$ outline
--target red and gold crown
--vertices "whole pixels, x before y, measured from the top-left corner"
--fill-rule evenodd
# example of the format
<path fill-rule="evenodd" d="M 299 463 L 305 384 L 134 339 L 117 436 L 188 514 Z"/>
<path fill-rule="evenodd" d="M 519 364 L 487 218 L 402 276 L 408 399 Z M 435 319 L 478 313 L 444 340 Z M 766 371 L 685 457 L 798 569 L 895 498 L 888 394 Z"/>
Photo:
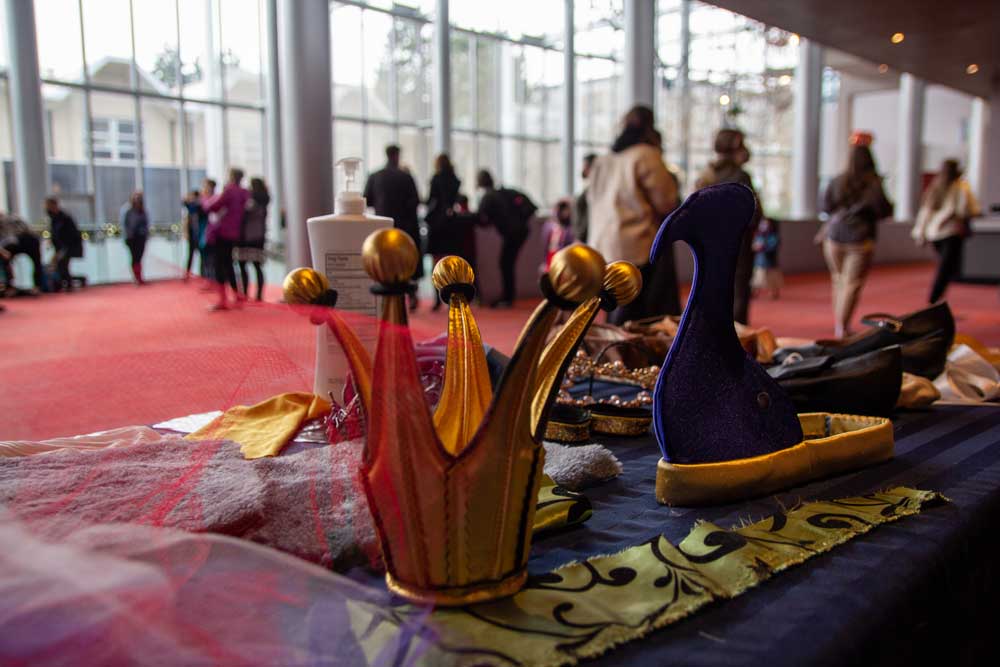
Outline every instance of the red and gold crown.
<path fill-rule="evenodd" d="M 473 270 L 464 259 L 447 256 L 435 266 L 432 279 L 449 309 L 445 377 L 440 400 L 432 415 L 426 403 L 407 319 L 405 297 L 419 254 L 410 236 L 396 229 L 375 231 L 365 242 L 362 251 L 364 265 L 382 298 L 377 347 L 373 364 L 355 335 L 330 308 L 327 323 L 344 348 L 367 416 L 367 439 L 361 474 L 387 570 L 388 588 L 412 601 L 449 605 L 466 604 L 513 594 L 523 586 L 544 456 L 541 438 L 563 372 L 601 305 L 619 298 L 623 304 L 637 293 L 638 272 L 630 265 L 606 264 L 598 252 L 579 244 L 557 252 L 541 282 L 545 298 L 527 321 L 494 395 L 480 335 L 469 304 L 473 293 Z M 285 279 L 285 296 L 288 303 L 316 303 L 329 287 L 323 277 L 310 269 L 297 269 Z M 546 346 L 547 336 L 561 309 L 576 309 L 567 326 Z"/>

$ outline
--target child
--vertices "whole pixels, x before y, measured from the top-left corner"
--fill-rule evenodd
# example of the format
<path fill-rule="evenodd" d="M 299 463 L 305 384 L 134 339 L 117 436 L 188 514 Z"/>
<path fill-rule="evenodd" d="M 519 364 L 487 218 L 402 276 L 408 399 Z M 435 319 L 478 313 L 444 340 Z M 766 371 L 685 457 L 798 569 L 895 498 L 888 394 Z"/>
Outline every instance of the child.
<path fill-rule="evenodd" d="M 564 199 L 558 202 L 553 211 L 553 216 L 544 224 L 542 233 L 546 252 L 545 264 L 540 271 L 545 272 L 549 269 L 552 258 L 559 250 L 570 245 L 574 242 L 574 236 L 571 228 L 572 212 L 572 206 L 570 200 Z"/>
<path fill-rule="evenodd" d="M 777 228 L 773 222 L 762 216 L 755 233 L 752 244 L 752 248 L 755 254 L 754 265 L 753 287 L 758 290 L 768 289 L 773 300 L 778 299 L 783 281 L 781 272 L 778 266 L 778 250 L 780 246 L 780 238 Z"/>

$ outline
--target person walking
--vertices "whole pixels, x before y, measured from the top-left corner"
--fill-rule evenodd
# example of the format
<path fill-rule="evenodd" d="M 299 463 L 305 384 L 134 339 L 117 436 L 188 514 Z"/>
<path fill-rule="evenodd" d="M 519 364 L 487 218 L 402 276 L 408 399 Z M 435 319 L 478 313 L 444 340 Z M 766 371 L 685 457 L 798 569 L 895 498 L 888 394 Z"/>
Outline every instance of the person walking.
<path fill-rule="evenodd" d="M 131 262 L 131 269 L 134 280 L 137 285 L 145 285 L 142 273 L 142 260 L 149 233 L 149 223 L 147 213 L 145 209 L 143 193 L 139 191 L 134 191 L 129 202 L 122 207 L 120 221 L 123 237 L 130 252 Z"/>
<path fill-rule="evenodd" d="M 739 183 L 751 189 L 757 199 L 751 176 L 743 167 L 749 161 L 751 154 L 745 143 L 743 131 L 726 127 L 717 132 L 714 144 L 716 159 L 708 165 L 699 176 L 696 182 L 697 189 L 723 183 Z M 752 248 L 753 237 L 761 217 L 761 208 L 759 199 L 753 219 L 744 233 L 738 257 L 734 285 L 734 320 L 745 325 L 749 323 L 749 307 L 754 266 L 754 252 Z"/>
<path fill-rule="evenodd" d="M 425 220 L 428 229 L 429 251 L 435 264 L 443 256 L 460 254 L 462 238 L 455 227 L 455 209 L 462 181 L 457 176 L 447 153 L 440 153 L 435 160 L 434 168 L 435 172 L 430 181 Z M 432 309 L 436 311 L 441 307 L 441 299 L 436 297 Z"/>
<path fill-rule="evenodd" d="M 250 195 L 243 222 L 241 239 L 237 254 L 242 289 L 244 297 L 248 297 L 249 278 L 246 263 L 251 262 L 254 266 L 257 284 L 256 301 L 262 301 L 264 282 L 262 265 L 265 260 L 264 249 L 266 237 L 267 214 L 270 201 L 269 192 L 263 180 L 255 177 L 251 179 Z"/>
<path fill-rule="evenodd" d="M 477 187 L 482 191 L 478 211 L 481 223 L 495 227 L 502 239 L 499 262 L 502 279 L 502 295 L 490 304 L 491 308 L 512 308 L 516 293 L 516 265 L 520 250 L 530 233 L 530 224 L 538 208 L 526 194 L 512 188 L 496 188 L 492 175 L 488 170 L 483 169 L 477 173 Z"/>
<path fill-rule="evenodd" d="M 649 107 L 638 105 L 629 110 L 623 118 L 621 132 L 614 142 L 610 154 L 599 157 L 592 163 L 586 197 L 588 216 L 587 243 L 600 252 L 608 262 L 623 260 L 630 261 L 640 269 L 643 280 L 642 290 L 633 302 L 610 313 L 608 320 L 613 325 L 657 315 L 680 314 L 680 304 L 675 265 L 669 252 L 654 265 L 649 262 L 649 253 L 656 234 L 665 216 L 675 209 L 679 203 L 677 181 L 669 172 L 662 158 L 661 137 L 655 127 L 653 111 Z"/>
<path fill-rule="evenodd" d="M 593 153 L 589 153 L 583 157 L 583 165 L 581 174 L 584 184 L 584 188 L 576 197 L 574 203 L 572 221 L 571 225 L 573 234 L 576 240 L 582 243 L 586 243 L 588 238 L 589 218 L 587 203 L 587 187 L 589 180 L 592 167 L 597 155 Z"/>
<path fill-rule="evenodd" d="M 243 220 L 250 194 L 241 184 L 245 173 L 240 168 L 230 168 L 228 181 L 220 193 L 209 198 L 203 205 L 206 212 L 218 214 L 218 218 L 211 223 L 207 231 L 207 241 L 213 246 L 215 275 L 218 293 L 218 301 L 209 308 L 213 311 L 222 311 L 230 309 L 226 288 L 227 282 L 232 289 L 237 305 L 243 302 L 243 296 L 237 288 L 233 260 L 233 250 L 240 239 L 243 224 Z"/>
<path fill-rule="evenodd" d="M 213 178 L 206 178 L 202 180 L 199 196 L 200 204 L 205 225 L 199 238 L 199 246 L 205 269 L 203 275 L 209 281 L 201 287 L 201 291 L 214 291 L 215 287 L 215 261 L 214 246 L 209 236 L 209 229 L 218 218 L 217 214 L 208 212 L 205 208 L 205 203 L 215 195 L 217 183 Z"/>
<path fill-rule="evenodd" d="M 754 255 L 754 272 L 752 282 L 752 286 L 758 290 L 768 292 L 773 300 L 779 299 L 783 278 L 779 264 L 780 235 L 777 225 L 771 220 L 762 216 L 753 237 L 752 248 Z"/>
<path fill-rule="evenodd" d="M 965 240 L 970 234 L 970 219 L 980 214 L 979 205 L 968 182 L 962 178 L 962 171 L 957 160 L 947 158 L 925 193 L 911 235 L 919 245 L 932 244 L 939 258 L 938 266 L 927 301 L 932 305 L 942 298 L 950 282 L 958 277 L 961 267 L 962 253 Z"/>
<path fill-rule="evenodd" d="M 69 292 L 73 290 L 73 282 L 70 270 L 71 259 L 83 257 L 83 245 L 82 236 L 74 219 L 59 206 L 58 200 L 54 197 L 47 197 L 44 202 L 46 211 L 50 221 L 50 236 L 55 252 L 52 262 L 55 266 L 57 276 L 54 288 L 57 292 L 61 289 Z"/>
<path fill-rule="evenodd" d="M 402 230 L 411 236 L 419 250 L 422 246 L 417 212 L 420 201 L 415 182 L 411 174 L 400 166 L 401 150 L 398 145 L 388 145 L 385 150 L 387 162 L 383 168 L 371 174 L 366 183 L 364 194 L 369 206 L 373 207 L 377 215 L 393 218 L 394 227 Z M 423 275 L 422 250 L 412 280 L 419 280 Z M 418 304 L 415 294 L 409 294 L 410 310 L 415 310 Z"/>
<path fill-rule="evenodd" d="M 892 215 L 893 209 L 884 192 L 881 178 L 877 173 L 873 155 L 867 145 L 855 145 L 852 149 L 846 171 L 830 182 L 825 192 L 823 210 L 829 217 L 815 239 L 822 243 L 824 256 L 831 275 L 831 280 L 835 335 L 838 339 L 849 334 L 851 321 L 869 270 L 877 236 L 877 222 Z"/>
<path fill-rule="evenodd" d="M 188 251 L 185 274 L 183 279 L 186 283 L 192 275 L 191 270 L 195 254 L 199 255 L 199 274 L 203 277 L 207 277 L 205 254 L 203 248 L 203 236 L 208 223 L 208 216 L 202 207 L 200 193 L 196 190 L 191 190 L 185 197 L 183 201 L 185 221 L 185 229 L 188 245 Z"/>
<path fill-rule="evenodd" d="M 572 244 L 576 241 L 572 227 L 573 202 L 569 199 L 561 199 L 554 206 L 551 217 L 544 223 L 542 231 L 543 248 L 545 255 L 544 263 L 540 268 L 541 273 L 547 272 L 551 266 L 551 262 L 556 253 Z"/>

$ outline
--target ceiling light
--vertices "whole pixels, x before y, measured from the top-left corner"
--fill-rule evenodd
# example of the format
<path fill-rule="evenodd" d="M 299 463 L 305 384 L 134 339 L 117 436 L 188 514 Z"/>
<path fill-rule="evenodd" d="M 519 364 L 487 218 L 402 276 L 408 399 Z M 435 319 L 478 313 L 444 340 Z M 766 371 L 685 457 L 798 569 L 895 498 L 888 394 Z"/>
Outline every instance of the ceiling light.
<path fill-rule="evenodd" d="M 779 85 L 786 86 L 790 84 L 792 80 L 791 76 L 787 74 L 782 74 L 784 75 L 779 76 L 778 81 Z"/>
<path fill-rule="evenodd" d="M 719 98 L 719 104 L 722 106 L 727 106 L 730 104 L 731 100 L 730 96 L 727 94 L 722 94 Z"/>
<path fill-rule="evenodd" d="M 966 66 L 966 73 L 970 75 L 976 74 L 979 70 L 978 64 L 973 63 Z"/>
<path fill-rule="evenodd" d="M 892 35 L 890 39 L 893 44 L 899 44 L 903 42 L 906 36 L 901 32 L 897 32 Z"/>
<path fill-rule="evenodd" d="M 887 64 L 883 63 L 878 66 L 878 73 L 883 74 L 887 73 L 889 68 Z"/>
<path fill-rule="evenodd" d="M 788 43 L 793 46 L 797 46 L 799 43 L 800 39 L 798 34 L 793 33 L 789 36 Z"/>

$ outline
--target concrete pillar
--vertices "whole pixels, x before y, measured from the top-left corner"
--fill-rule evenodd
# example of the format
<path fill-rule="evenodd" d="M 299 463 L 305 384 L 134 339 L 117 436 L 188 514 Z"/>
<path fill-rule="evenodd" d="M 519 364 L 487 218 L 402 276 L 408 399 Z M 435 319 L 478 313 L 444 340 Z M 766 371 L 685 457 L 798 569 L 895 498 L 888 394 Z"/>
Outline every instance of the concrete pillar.
<path fill-rule="evenodd" d="M 896 220 L 911 221 L 915 219 L 919 206 L 919 198 L 921 193 L 922 147 L 925 95 L 925 82 L 905 72 L 900 79 L 898 114 L 898 149 L 894 216 Z"/>
<path fill-rule="evenodd" d="M 1000 92 L 994 92 L 990 103 L 985 104 L 984 114 L 987 118 L 982 147 L 984 154 L 983 176 L 981 181 L 980 196 L 980 203 L 985 213 L 989 213 L 995 209 L 1000 213 Z"/>
<path fill-rule="evenodd" d="M 498 43 L 497 53 L 500 60 L 497 101 L 498 101 L 497 115 L 501 136 L 522 135 L 524 132 L 523 113 L 514 102 L 514 94 L 518 84 L 516 60 L 519 56 L 518 47 L 505 40 Z M 522 186 L 520 175 L 523 164 L 519 141 L 501 139 L 499 154 L 499 173 L 492 174 L 497 184 L 509 184 L 513 186 Z"/>
<path fill-rule="evenodd" d="M 306 222 L 307 218 L 330 213 L 333 209 L 333 145 L 331 95 L 330 30 L 329 3 L 325 0 L 278 0 L 279 47 L 279 76 L 282 106 L 282 138 L 286 219 L 286 262 L 288 267 L 307 266 L 311 262 Z"/>
<path fill-rule="evenodd" d="M 575 191 L 575 174 L 577 169 L 574 146 L 575 140 L 575 97 L 576 93 L 575 78 L 575 54 L 574 37 L 575 33 L 574 12 L 574 0 L 564 0 L 564 49 L 563 58 L 564 78 L 562 148 L 563 159 L 562 192 L 565 196 Z"/>
<path fill-rule="evenodd" d="M 277 0 L 266 0 L 266 21 L 265 25 L 267 42 L 267 89 L 266 93 L 267 105 L 266 115 L 267 131 L 267 169 L 271 199 L 268 220 L 268 237 L 273 241 L 284 241 L 280 225 L 281 211 L 285 204 L 282 159 L 280 88 L 278 45 L 278 17 Z"/>
<path fill-rule="evenodd" d="M 45 145 L 43 106 L 39 71 L 34 8 L 33 3 L 20 0 L 5 0 L 4 5 L 9 57 L 9 87 L 12 118 L 12 132 L 17 202 L 16 212 L 30 223 L 40 222 L 44 216 L 43 199 L 48 191 L 48 172 Z"/>
<path fill-rule="evenodd" d="M 973 101 L 970 122 L 969 151 L 969 160 L 966 170 L 967 176 L 984 212 L 989 213 L 994 205 L 1000 207 L 1000 92 L 988 100 L 976 97 Z"/>
<path fill-rule="evenodd" d="M 679 148 L 679 165 L 686 180 L 691 170 L 690 157 L 691 98 L 690 79 L 690 44 L 691 40 L 690 21 L 691 0 L 681 0 L 681 16 L 680 36 L 681 46 L 679 79 L 681 124 L 681 144 Z M 693 185 L 693 180 L 689 185 Z"/>
<path fill-rule="evenodd" d="M 205 136 L 206 176 L 217 181 L 220 189 L 225 182 L 228 156 L 224 114 L 223 109 L 215 105 L 205 105 L 203 109 L 205 126 Z M 205 5 L 205 20 L 203 26 L 206 50 L 209 55 L 205 63 L 204 75 L 210 99 L 221 99 L 223 95 L 223 75 L 220 55 L 218 49 L 218 27 L 219 7 L 218 0 L 209 0 Z"/>
<path fill-rule="evenodd" d="M 856 96 L 854 78 L 841 74 L 840 84 L 836 114 L 836 126 L 834 134 L 834 149 L 831 156 L 826 165 L 828 173 L 840 173 L 847 163 L 850 145 L 850 138 L 854 129 L 853 109 Z"/>
<path fill-rule="evenodd" d="M 436 0 L 434 20 L 434 83 L 432 109 L 434 136 L 434 147 L 436 152 L 450 153 L 451 139 L 450 48 L 449 0 Z"/>
<path fill-rule="evenodd" d="M 823 70 L 823 48 L 810 40 L 801 39 L 798 46 L 799 60 L 795 73 L 794 87 L 794 114 L 792 160 L 792 209 L 791 214 L 793 219 L 811 219 L 816 218 L 819 183 L 819 163 L 821 104 L 821 90 Z"/>
<path fill-rule="evenodd" d="M 653 107 L 654 99 L 655 64 L 655 33 L 656 13 L 654 0 L 625 0 L 624 14 L 625 24 L 625 62 L 626 108 L 639 104 Z"/>

